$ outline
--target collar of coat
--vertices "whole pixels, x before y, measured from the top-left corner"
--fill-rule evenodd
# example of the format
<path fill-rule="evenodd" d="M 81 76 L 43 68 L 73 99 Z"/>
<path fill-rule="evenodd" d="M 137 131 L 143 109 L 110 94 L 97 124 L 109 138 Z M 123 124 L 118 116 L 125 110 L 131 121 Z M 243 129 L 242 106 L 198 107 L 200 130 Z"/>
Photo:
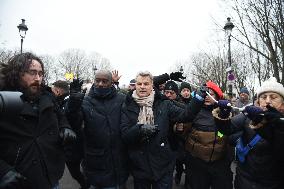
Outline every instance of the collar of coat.
<path fill-rule="evenodd" d="M 50 88 L 44 88 L 41 95 L 40 94 L 38 105 L 38 111 L 41 112 L 46 109 L 52 107 L 58 108 L 57 106 L 56 99 L 52 92 L 48 89 Z M 29 108 L 33 107 L 29 105 L 27 106 L 24 105 L 23 110 L 22 109 L 21 114 L 34 114 L 34 112 Z M 24 102 L 28 104 L 30 102 Z"/>
<path fill-rule="evenodd" d="M 117 90 L 116 89 L 112 84 L 111 89 L 111 93 L 103 97 L 102 97 L 95 95 L 94 90 L 95 86 L 93 83 L 92 87 L 91 87 L 89 92 L 88 95 L 89 96 L 92 98 L 106 99 L 110 99 L 114 97 L 117 93 Z"/>
<path fill-rule="evenodd" d="M 161 92 L 155 89 L 157 88 L 154 88 L 155 94 L 154 99 L 154 103 L 160 100 L 168 100 L 167 97 L 166 98 L 163 94 L 159 93 Z M 132 98 L 133 90 L 132 90 L 128 92 L 126 97 L 125 104 L 128 105 L 133 101 L 134 101 L 133 96 Z"/>

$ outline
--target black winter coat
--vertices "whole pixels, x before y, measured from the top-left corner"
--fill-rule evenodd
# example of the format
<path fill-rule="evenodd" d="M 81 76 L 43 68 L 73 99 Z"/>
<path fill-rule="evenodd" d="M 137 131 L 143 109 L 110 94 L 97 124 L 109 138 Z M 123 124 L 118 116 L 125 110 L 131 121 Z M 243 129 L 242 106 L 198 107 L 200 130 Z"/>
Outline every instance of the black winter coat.
<path fill-rule="evenodd" d="M 274 152 L 274 148 L 272 142 L 262 138 L 249 152 L 246 157 L 245 163 L 238 162 L 237 171 L 237 177 L 236 184 L 241 186 L 235 188 L 252 188 L 252 183 L 244 180 L 251 180 L 251 181 L 259 184 L 261 188 L 270 189 L 279 189 L 284 187 L 283 182 L 283 159 L 281 160 L 282 162 L 279 161 L 277 156 Z M 250 121 L 244 114 L 238 114 L 231 119 L 227 121 L 225 120 L 215 119 L 217 125 L 221 131 L 225 134 L 233 134 L 241 132 L 241 136 L 243 141 L 245 145 L 250 142 L 257 132 L 257 130 L 254 130 L 249 127 Z M 268 125 L 265 127 L 272 127 L 272 125 Z M 282 144 L 283 142 L 283 133 L 282 131 Z M 246 186 L 239 185 L 244 183 Z"/>
<path fill-rule="evenodd" d="M 171 148 L 168 140 L 169 134 L 169 125 L 172 120 L 183 122 L 188 122 L 192 121 L 200 109 L 203 103 L 195 99 L 191 101 L 193 102 L 185 109 L 178 107 L 169 100 L 163 100 L 160 95 L 156 92 L 153 107 L 154 119 L 154 123 L 158 125 L 159 131 L 154 137 L 146 141 L 142 140 L 140 129 L 141 124 L 137 124 L 137 121 L 140 109 L 138 105 L 134 100 L 129 92 L 122 110 L 121 130 L 123 139 L 128 146 L 128 151 L 130 158 L 132 173 L 135 178 L 155 180 L 158 180 L 167 173 L 172 171 L 172 161 L 174 157 L 174 153 Z"/>
<path fill-rule="evenodd" d="M 129 174 L 128 171 L 128 158 L 126 148 L 122 141 L 120 130 L 121 108 L 125 99 L 125 95 L 118 93 L 114 87 L 112 87 L 112 91 L 109 95 L 102 97 L 94 93 L 94 87 L 92 87 L 88 95 L 84 99 L 82 103 L 81 110 L 73 113 L 74 118 L 78 120 L 76 122 L 77 126 L 71 126 L 74 127 L 81 127 L 83 120 L 84 122 L 84 127 L 83 131 L 84 135 L 84 159 L 83 166 L 89 183 L 96 186 L 106 187 L 115 186 L 118 184 L 123 184 L 127 179 Z M 70 118 L 70 113 L 67 109 L 69 116 Z"/>
<path fill-rule="evenodd" d="M 26 177 L 31 186 L 27 188 L 36 189 L 49 189 L 57 183 L 62 176 L 64 171 L 64 156 L 62 147 L 59 138 L 59 127 L 69 127 L 66 118 L 58 110 L 58 106 L 56 106 L 55 99 L 51 93 L 45 91 L 40 97 L 37 109 L 29 103 L 25 102 L 23 109 L 19 115 L 13 115 L 2 117 L 0 119 L 0 178 L 10 170 L 14 169 Z"/>

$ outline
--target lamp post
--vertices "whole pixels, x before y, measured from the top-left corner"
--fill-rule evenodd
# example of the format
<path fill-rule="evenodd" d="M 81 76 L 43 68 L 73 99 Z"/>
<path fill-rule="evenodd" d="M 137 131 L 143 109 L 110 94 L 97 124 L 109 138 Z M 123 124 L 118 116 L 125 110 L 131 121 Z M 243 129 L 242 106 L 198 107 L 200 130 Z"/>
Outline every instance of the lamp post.
<path fill-rule="evenodd" d="M 181 66 L 179 71 L 182 73 L 183 73 L 184 69 L 183 71 L 183 66 Z"/>
<path fill-rule="evenodd" d="M 97 69 L 96 64 L 93 68 L 94 82 L 95 80 L 95 76 Z"/>
<path fill-rule="evenodd" d="M 231 34 L 233 27 L 234 29 L 234 24 L 229 20 L 232 18 L 228 17 L 227 20 L 226 25 L 225 23 L 224 29 L 228 37 L 228 60 L 229 66 L 226 71 L 228 72 L 228 77 L 227 77 L 229 81 L 230 82 L 228 86 L 229 88 L 229 95 L 232 99 L 233 92 L 232 91 L 232 82 L 233 82 L 235 78 L 233 72 L 233 70 L 231 66 L 232 66 L 231 53 Z"/>
<path fill-rule="evenodd" d="M 21 19 L 22 21 L 23 22 L 16 27 L 19 29 L 19 33 L 21 38 L 21 52 L 22 54 L 23 39 L 24 39 L 26 35 L 26 30 L 27 32 L 28 28 L 25 23 L 25 19 Z"/>

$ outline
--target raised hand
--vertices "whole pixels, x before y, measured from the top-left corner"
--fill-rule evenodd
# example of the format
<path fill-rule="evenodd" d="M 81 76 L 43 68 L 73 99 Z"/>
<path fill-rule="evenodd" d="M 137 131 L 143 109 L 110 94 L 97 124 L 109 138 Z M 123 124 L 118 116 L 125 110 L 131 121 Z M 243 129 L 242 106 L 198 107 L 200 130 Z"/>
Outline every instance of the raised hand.
<path fill-rule="evenodd" d="M 118 83 L 118 82 L 122 75 L 119 76 L 118 71 L 119 70 L 116 70 L 112 71 L 112 79 L 113 83 Z"/>
<path fill-rule="evenodd" d="M 183 77 L 183 73 L 181 72 L 174 72 L 170 73 L 170 79 L 176 81 L 182 82 L 184 78 L 185 80 L 186 78 L 187 77 Z"/>
<path fill-rule="evenodd" d="M 264 112 L 263 111 L 260 107 L 256 106 L 252 106 L 254 105 L 250 106 L 246 106 L 243 112 L 244 112 L 245 115 L 254 122 L 257 123 L 261 122 L 263 119 Z"/>
<path fill-rule="evenodd" d="M 230 102 L 231 101 L 225 100 L 219 100 L 217 104 L 217 105 L 220 109 L 219 116 L 220 118 L 224 119 L 228 118 L 231 112 L 232 108 Z"/>
<path fill-rule="evenodd" d="M 196 91 L 192 92 L 192 96 L 201 101 L 205 101 L 204 100 L 207 95 L 207 93 L 209 90 L 206 86 L 202 86 Z"/>
<path fill-rule="evenodd" d="M 83 84 L 83 80 L 82 80 L 78 78 L 77 79 L 73 79 L 73 80 L 70 84 L 70 93 L 76 93 L 81 92 L 81 89 Z"/>
<path fill-rule="evenodd" d="M 281 120 L 280 118 L 284 117 L 283 114 L 274 108 L 268 105 L 267 107 L 267 111 L 264 112 L 264 117 L 267 121 L 268 122 L 278 123 L 282 121 Z"/>

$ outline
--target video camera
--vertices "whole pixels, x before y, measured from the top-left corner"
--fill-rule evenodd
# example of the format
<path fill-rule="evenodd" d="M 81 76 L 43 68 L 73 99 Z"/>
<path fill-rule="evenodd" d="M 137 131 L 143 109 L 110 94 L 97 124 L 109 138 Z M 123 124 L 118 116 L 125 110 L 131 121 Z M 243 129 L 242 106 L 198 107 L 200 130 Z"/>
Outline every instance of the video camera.
<path fill-rule="evenodd" d="M 21 111 L 24 104 L 21 98 L 20 98 L 22 94 L 21 92 L 13 91 L 0 91 L 0 116 L 5 115 L 16 114 L 20 112 Z"/>

